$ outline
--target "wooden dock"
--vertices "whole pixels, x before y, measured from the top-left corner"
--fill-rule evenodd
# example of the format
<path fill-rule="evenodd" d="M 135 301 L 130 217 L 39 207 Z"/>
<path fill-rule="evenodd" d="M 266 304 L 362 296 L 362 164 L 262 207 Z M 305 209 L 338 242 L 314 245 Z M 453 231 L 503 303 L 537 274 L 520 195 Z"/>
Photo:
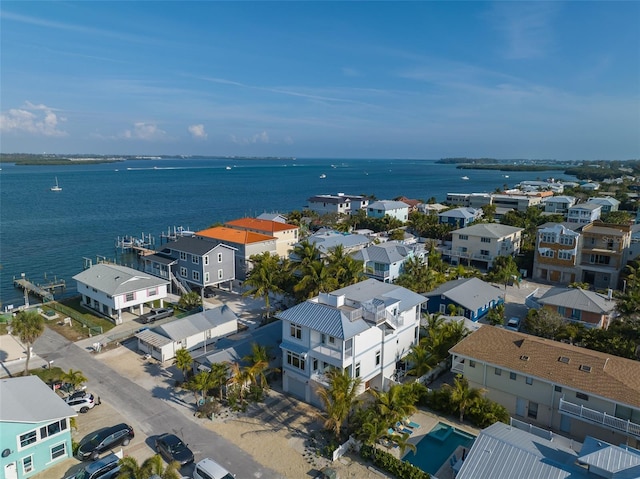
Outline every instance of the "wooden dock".
<path fill-rule="evenodd" d="M 66 284 L 64 280 L 58 280 L 45 285 L 39 285 L 33 283 L 24 277 L 18 278 L 14 277 L 14 286 L 20 288 L 30 294 L 40 297 L 44 301 L 53 301 L 54 297 L 51 291 L 59 288 L 66 289 Z"/>

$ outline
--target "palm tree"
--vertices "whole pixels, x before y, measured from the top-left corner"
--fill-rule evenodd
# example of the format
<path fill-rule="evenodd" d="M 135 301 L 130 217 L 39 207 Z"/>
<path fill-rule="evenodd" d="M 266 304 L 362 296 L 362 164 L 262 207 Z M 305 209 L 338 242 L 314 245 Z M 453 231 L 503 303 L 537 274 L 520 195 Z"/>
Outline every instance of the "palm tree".
<path fill-rule="evenodd" d="M 201 372 L 192 377 L 187 383 L 186 386 L 187 389 L 193 391 L 197 403 L 200 403 L 198 396 L 199 393 L 202 397 L 202 402 L 206 402 L 209 390 L 213 388 L 213 379 L 210 375 L 210 373 L 205 371 L 201 371 Z"/>
<path fill-rule="evenodd" d="M 196 291 L 192 291 L 181 296 L 178 304 L 182 308 L 188 310 L 192 310 L 202 305 L 202 298 Z"/>
<path fill-rule="evenodd" d="M 412 345 L 410 351 L 405 358 L 405 359 L 411 366 L 407 373 L 408 374 L 420 378 L 429 372 L 433 366 L 433 357 L 430 351 L 423 345 L 417 344 L 419 345 Z"/>
<path fill-rule="evenodd" d="M 70 369 L 68 372 L 63 374 L 61 378 L 63 381 L 72 385 L 74 389 L 78 389 L 83 383 L 87 381 L 87 379 L 80 370 L 76 370 Z"/>
<path fill-rule="evenodd" d="M 250 377 L 251 371 L 245 368 L 242 368 L 239 363 L 231 363 L 229 368 L 231 377 L 229 378 L 228 383 L 232 390 L 237 392 L 240 400 L 242 403 L 244 401 L 244 397 L 247 385 L 251 380 L 252 378 Z"/>
<path fill-rule="evenodd" d="M 512 256 L 499 256 L 494 259 L 492 268 L 488 276 L 491 280 L 504 285 L 505 290 L 504 299 L 506 303 L 506 293 L 508 284 L 518 278 L 519 274 L 518 267 Z M 518 280 L 514 283 L 519 287 Z"/>
<path fill-rule="evenodd" d="M 306 267 L 311 263 L 320 258 L 320 250 L 316 247 L 315 243 L 310 243 L 307 239 L 295 245 L 290 256 L 291 260 L 294 265 L 295 270 L 304 275 Z"/>
<path fill-rule="evenodd" d="M 336 289 L 337 283 L 336 279 L 330 270 L 326 265 L 323 260 L 315 260 L 308 264 L 304 270 L 304 274 L 298 283 L 294 287 L 294 291 L 299 294 L 304 299 L 308 299 L 318 295 L 321 292 L 327 292 Z"/>
<path fill-rule="evenodd" d="M 339 244 L 329 249 L 327 257 L 328 267 L 336 279 L 337 287 L 342 287 L 357 283 L 362 279 L 364 272 L 363 262 L 356 260 L 351 256 L 345 252 L 343 244 Z"/>
<path fill-rule="evenodd" d="M 375 400 L 375 407 L 380 416 L 384 419 L 387 424 L 392 425 L 403 418 L 409 416 L 414 413 L 417 409 L 415 405 L 417 398 L 411 389 L 399 384 L 393 384 L 387 392 L 382 392 L 371 390 Z"/>
<path fill-rule="evenodd" d="M 324 426 L 335 434 L 336 438 L 340 440 L 340 435 L 344 423 L 348 418 L 353 408 L 357 403 L 357 395 L 361 380 L 360 378 L 352 378 L 348 369 L 342 370 L 336 368 L 332 368 L 324 374 L 329 382 L 329 387 L 319 387 L 317 393 L 324 407 Z"/>
<path fill-rule="evenodd" d="M 134 457 L 126 456 L 119 460 L 120 466 L 120 471 L 116 479 L 151 479 L 155 475 L 162 479 L 180 479 L 181 475 L 179 474 L 180 464 L 176 461 L 171 462 L 166 468 L 160 455 L 157 454 L 145 460 L 140 466 Z"/>
<path fill-rule="evenodd" d="M 44 320 L 40 314 L 32 310 L 25 310 L 27 311 L 22 311 L 12 320 L 11 325 L 12 334 L 17 335 L 21 342 L 26 345 L 27 353 L 25 367 L 25 374 L 28 374 L 29 368 L 29 362 L 32 352 L 32 347 L 35 342 L 44 332 Z"/>
<path fill-rule="evenodd" d="M 261 298 L 265 300 L 266 316 L 268 318 L 270 314 L 270 295 L 284 292 L 280 286 L 280 281 L 278 263 L 279 259 L 277 255 L 273 255 L 269 252 L 262 253 L 264 254 L 251 256 L 250 260 L 254 266 L 249 272 L 244 284 L 251 288 L 242 295 L 257 298 Z"/>
<path fill-rule="evenodd" d="M 211 382 L 213 388 L 218 389 L 220 402 L 223 398 L 224 385 L 225 386 L 229 377 L 229 367 L 228 363 L 215 363 L 211 365 L 211 370 L 209 374 Z"/>
<path fill-rule="evenodd" d="M 269 366 L 270 362 L 269 348 L 270 347 L 253 342 L 251 346 L 251 353 L 243 358 L 243 361 L 249 362 L 248 374 L 252 379 L 254 384 L 261 389 L 268 389 L 268 382 L 266 376 L 270 370 Z"/>
<path fill-rule="evenodd" d="M 464 414 L 466 409 L 478 401 L 486 391 L 485 389 L 471 388 L 469 385 L 468 380 L 460 375 L 457 375 L 454 381 L 454 386 L 448 385 L 443 386 L 450 389 L 451 396 L 450 396 L 452 405 L 459 411 L 459 418 L 460 422 L 463 422 Z"/>
<path fill-rule="evenodd" d="M 187 373 L 192 367 L 193 361 L 192 357 L 190 353 L 187 349 L 183 348 L 176 351 L 174 363 L 178 369 L 182 372 L 184 381 L 188 380 L 187 379 Z"/>

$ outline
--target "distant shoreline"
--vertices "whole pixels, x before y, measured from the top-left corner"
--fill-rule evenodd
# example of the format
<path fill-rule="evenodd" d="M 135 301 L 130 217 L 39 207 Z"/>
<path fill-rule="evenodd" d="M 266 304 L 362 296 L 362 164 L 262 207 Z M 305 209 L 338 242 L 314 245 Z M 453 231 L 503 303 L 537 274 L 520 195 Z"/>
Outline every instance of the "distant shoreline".
<path fill-rule="evenodd" d="M 295 160 L 295 157 L 255 157 L 233 156 L 214 156 L 192 155 L 168 155 L 148 156 L 126 155 L 122 156 L 118 155 L 57 155 L 35 154 L 8 154 L 2 153 L 0 156 L 0 163 L 10 163 L 23 166 L 42 166 L 65 165 L 79 165 L 113 163 L 131 160 L 148 160 L 171 159 L 181 158 L 188 159 L 218 159 L 222 161 L 235 160 Z"/>

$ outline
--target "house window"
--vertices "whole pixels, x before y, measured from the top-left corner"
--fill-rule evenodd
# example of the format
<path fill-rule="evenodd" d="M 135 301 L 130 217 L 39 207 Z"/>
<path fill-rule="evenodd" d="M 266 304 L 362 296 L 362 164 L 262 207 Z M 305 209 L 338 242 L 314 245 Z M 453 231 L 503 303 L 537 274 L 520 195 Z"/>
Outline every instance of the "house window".
<path fill-rule="evenodd" d="M 579 310 L 573 309 L 572 311 L 571 318 L 575 320 L 580 321 L 581 319 L 581 311 Z"/>
<path fill-rule="evenodd" d="M 480 254 L 484 256 L 490 256 L 490 251 L 488 250 L 480 250 Z"/>
<path fill-rule="evenodd" d="M 477 363 L 473 360 L 470 360 L 469 363 L 469 367 L 474 368 L 475 368 L 476 364 Z"/>
<path fill-rule="evenodd" d="M 208 283 L 210 280 L 210 274 L 209 272 L 205 272 L 204 275 L 204 279 L 205 283 Z"/>
<path fill-rule="evenodd" d="M 19 437 L 20 447 L 23 448 L 27 446 L 36 442 L 37 440 L 37 433 L 35 430 L 24 434 Z"/>
<path fill-rule="evenodd" d="M 24 457 L 22 461 L 23 469 L 23 471 L 25 474 L 30 472 L 33 471 L 33 459 L 31 455 L 30 456 Z"/>
<path fill-rule="evenodd" d="M 132 292 L 126 294 L 126 300 L 127 302 L 132 301 L 135 299 L 135 294 Z"/>
<path fill-rule="evenodd" d="M 305 360 L 299 355 L 290 351 L 287 351 L 287 364 L 291 365 L 293 367 L 301 370 L 305 370 Z"/>
<path fill-rule="evenodd" d="M 564 235 L 561 235 L 560 238 L 560 244 L 565 245 L 573 245 L 573 241 L 574 242 L 572 237 Z"/>
<path fill-rule="evenodd" d="M 375 356 L 375 364 L 376 366 L 380 365 L 381 361 L 381 351 L 376 351 Z"/>
<path fill-rule="evenodd" d="M 223 269 L 218 269 L 218 279 L 223 279 L 224 275 L 223 274 Z"/>
<path fill-rule="evenodd" d="M 499 368 L 495 368 L 494 371 L 495 375 L 500 376 L 501 376 L 501 374 L 502 370 Z"/>
<path fill-rule="evenodd" d="M 541 241 L 547 243 L 554 243 L 555 241 L 555 234 L 551 233 L 542 233 L 541 237 Z"/>
<path fill-rule="evenodd" d="M 313 364 L 312 362 L 313 367 L 313 371 L 317 371 L 318 369 L 318 360 L 317 358 L 313 358 Z"/>
<path fill-rule="evenodd" d="M 571 252 L 563 251 L 559 251 L 558 254 L 558 259 L 569 260 L 573 259 L 572 258 L 572 254 Z"/>
<path fill-rule="evenodd" d="M 481 240 L 482 243 L 491 243 L 491 238 L 486 237 L 482 237 Z"/>
<path fill-rule="evenodd" d="M 210 256 L 206 255 L 202 257 L 204 258 L 203 259 L 204 265 L 209 265 L 209 257 Z"/>
<path fill-rule="evenodd" d="M 297 339 L 301 339 L 302 333 L 302 329 L 300 325 L 294 324 L 292 323 L 290 326 L 290 333 L 291 337 L 293 337 Z"/>
<path fill-rule="evenodd" d="M 589 396 L 583 393 L 577 392 L 576 394 L 576 398 L 579 399 L 586 401 L 590 400 L 589 399 Z"/>
<path fill-rule="evenodd" d="M 192 260 L 193 264 L 198 264 L 200 263 L 200 259 L 199 256 L 193 255 L 192 256 Z"/>
<path fill-rule="evenodd" d="M 549 258 L 553 258 L 555 253 L 554 252 L 553 250 L 547 249 L 541 255 L 541 256 Z"/>
<path fill-rule="evenodd" d="M 562 387 L 557 385 L 554 386 L 554 391 L 557 392 L 561 393 L 562 391 Z"/>
<path fill-rule="evenodd" d="M 40 439 L 43 439 L 58 433 L 65 429 L 66 429 L 66 419 L 52 423 L 46 426 L 40 428 Z"/>
<path fill-rule="evenodd" d="M 517 374 L 514 372 L 510 372 L 510 379 L 512 380 L 516 380 L 517 378 Z"/>
<path fill-rule="evenodd" d="M 200 279 L 200 272 L 196 271 L 193 271 L 192 274 L 192 279 L 196 281 L 199 281 Z"/>
<path fill-rule="evenodd" d="M 538 403 L 533 402 L 529 402 L 528 414 L 527 414 L 529 418 L 536 419 L 537 419 L 538 407 Z"/>
<path fill-rule="evenodd" d="M 360 377 L 361 368 L 361 364 L 362 363 L 358 362 L 355 367 L 355 377 L 358 378 Z"/>
<path fill-rule="evenodd" d="M 530 377 L 526 377 L 526 384 L 528 385 L 532 385 L 533 383 L 533 379 Z"/>
<path fill-rule="evenodd" d="M 217 258 L 218 263 L 221 263 L 222 261 L 222 257 L 223 257 L 222 253 L 218 253 Z"/>
<path fill-rule="evenodd" d="M 566 308 L 563 306 L 558 306 L 558 313 L 563 316 L 565 316 L 566 312 Z"/>
<path fill-rule="evenodd" d="M 185 267 L 180 267 L 180 276 L 186 278 L 188 274 L 187 268 Z"/>
<path fill-rule="evenodd" d="M 51 460 L 54 460 L 62 456 L 66 456 L 66 445 L 65 443 L 61 443 L 51 448 Z"/>
<path fill-rule="evenodd" d="M 152 288 L 147 290 L 147 295 L 149 296 L 153 296 L 157 295 L 157 288 Z"/>
<path fill-rule="evenodd" d="M 335 337 L 329 336 L 328 339 L 329 344 L 330 344 L 334 345 L 335 343 Z"/>
<path fill-rule="evenodd" d="M 186 261 L 187 259 L 187 253 L 185 252 L 180 252 L 180 260 Z"/>
<path fill-rule="evenodd" d="M 459 235 L 459 239 L 462 240 L 468 240 L 468 235 Z"/>

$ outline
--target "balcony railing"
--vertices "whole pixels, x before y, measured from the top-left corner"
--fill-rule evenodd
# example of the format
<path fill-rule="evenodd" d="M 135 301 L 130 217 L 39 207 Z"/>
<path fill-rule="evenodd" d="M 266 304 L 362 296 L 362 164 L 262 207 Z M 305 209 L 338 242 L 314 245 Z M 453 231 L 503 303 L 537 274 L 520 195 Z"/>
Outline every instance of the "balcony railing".
<path fill-rule="evenodd" d="M 559 405 L 560 412 L 573 417 L 577 417 L 585 421 L 603 426 L 612 430 L 625 433 L 640 438 L 640 425 L 633 422 L 612 416 L 606 413 L 587 408 L 581 405 L 568 402 L 561 398 Z"/>
<path fill-rule="evenodd" d="M 342 354 L 342 351 L 331 348 L 326 346 L 321 343 L 313 343 L 311 346 L 311 350 L 316 353 L 326 358 L 330 358 L 336 360 L 341 364 L 346 357 L 350 357 L 352 349 L 348 349 L 348 353 Z"/>

